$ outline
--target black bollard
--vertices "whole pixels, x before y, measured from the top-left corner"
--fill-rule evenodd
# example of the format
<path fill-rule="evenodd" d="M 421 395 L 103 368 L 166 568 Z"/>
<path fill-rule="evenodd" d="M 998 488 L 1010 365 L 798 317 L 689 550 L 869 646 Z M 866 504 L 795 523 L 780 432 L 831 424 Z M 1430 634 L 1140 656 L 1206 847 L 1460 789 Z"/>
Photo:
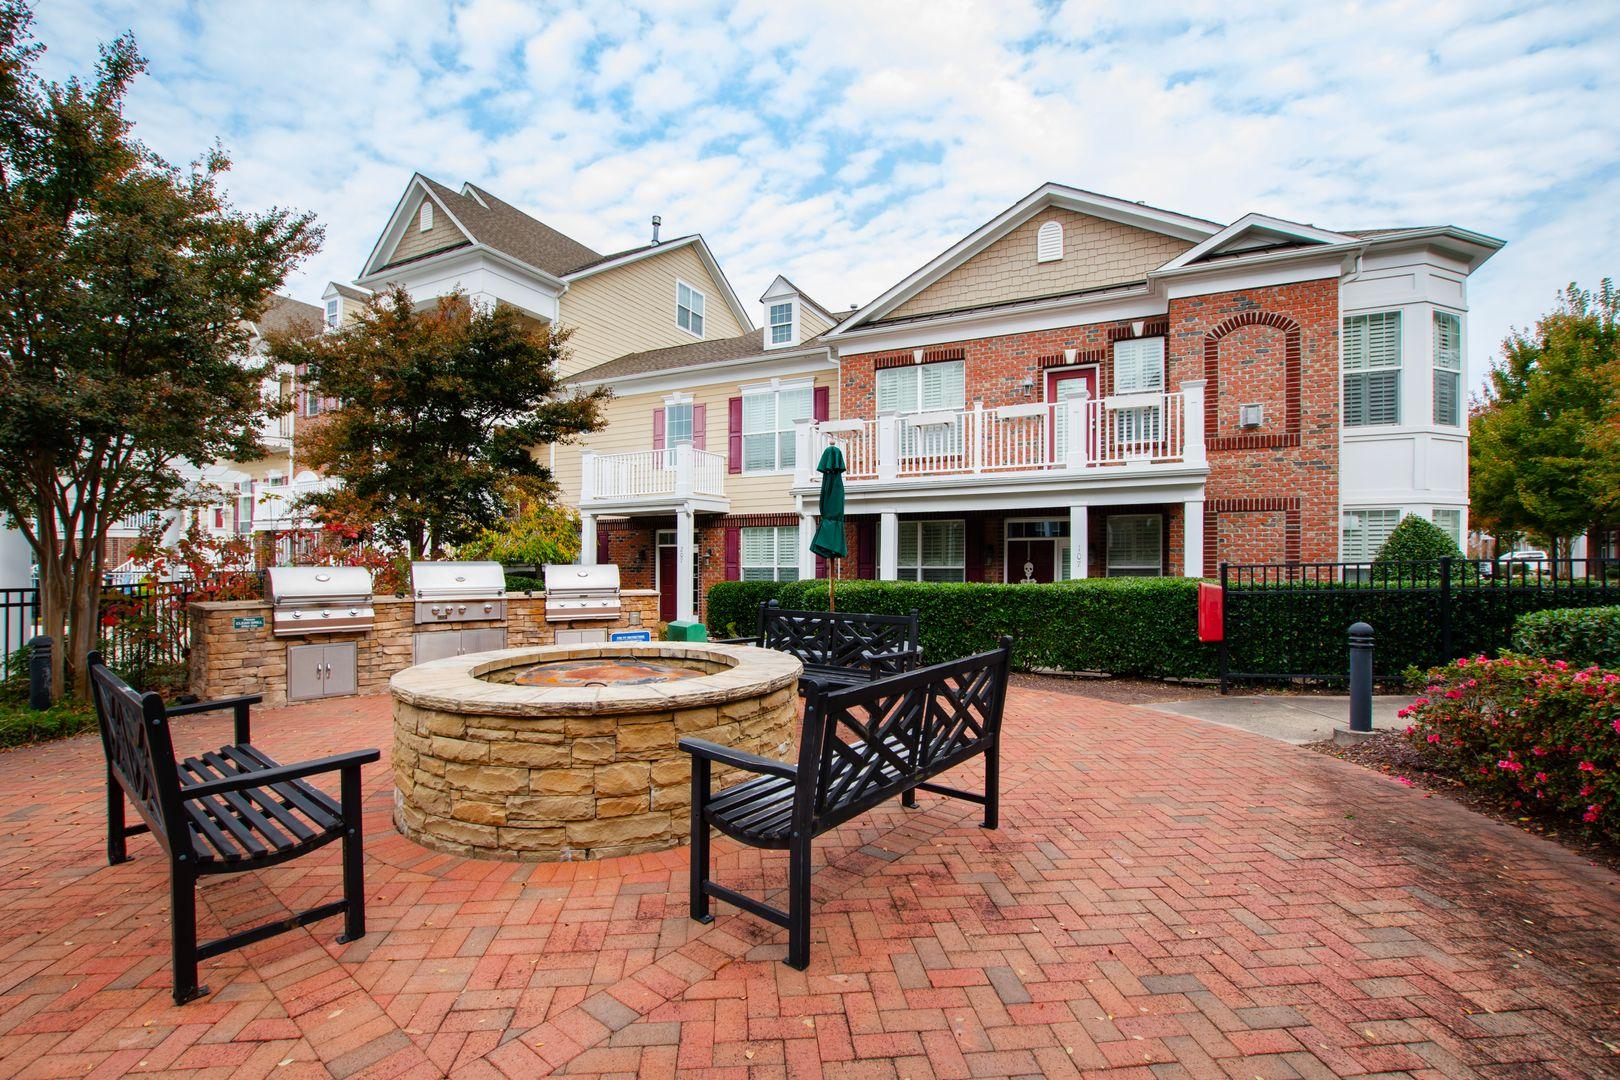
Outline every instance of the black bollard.
<path fill-rule="evenodd" d="M 1372 732 L 1373 663 L 1373 629 L 1368 623 L 1358 622 L 1349 627 L 1349 633 L 1350 731 L 1368 733 Z"/>
<path fill-rule="evenodd" d="M 29 704 L 33 710 L 44 710 L 51 706 L 51 653 L 53 646 L 52 638 L 41 635 L 31 639 L 29 643 L 30 652 L 29 667 Z"/>

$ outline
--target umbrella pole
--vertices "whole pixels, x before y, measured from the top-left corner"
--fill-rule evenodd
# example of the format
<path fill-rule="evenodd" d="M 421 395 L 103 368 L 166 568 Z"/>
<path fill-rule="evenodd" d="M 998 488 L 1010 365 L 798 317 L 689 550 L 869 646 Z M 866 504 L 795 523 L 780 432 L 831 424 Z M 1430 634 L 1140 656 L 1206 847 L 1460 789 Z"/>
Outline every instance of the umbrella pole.
<path fill-rule="evenodd" d="M 837 572 L 838 561 L 837 557 L 829 560 L 829 612 L 836 612 L 835 589 L 835 584 Z"/>

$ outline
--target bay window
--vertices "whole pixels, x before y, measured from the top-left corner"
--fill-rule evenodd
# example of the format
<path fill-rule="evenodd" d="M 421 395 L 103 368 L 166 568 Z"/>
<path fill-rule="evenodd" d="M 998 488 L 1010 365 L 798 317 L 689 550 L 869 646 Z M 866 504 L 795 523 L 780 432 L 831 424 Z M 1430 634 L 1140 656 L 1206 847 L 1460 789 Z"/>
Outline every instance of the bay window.
<path fill-rule="evenodd" d="M 1462 418 L 1461 387 L 1462 378 L 1461 319 L 1453 314 L 1436 312 L 1433 318 L 1433 418 L 1436 425 L 1460 426 Z"/>
<path fill-rule="evenodd" d="M 1343 321 L 1342 349 L 1343 361 L 1343 423 L 1345 427 L 1400 424 L 1401 327 L 1401 312 L 1392 311 L 1345 317 Z"/>
<path fill-rule="evenodd" d="M 1374 508 L 1366 509 L 1346 510 L 1343 516 L 1341 546 L 1341 559 L 1346 562 L 1371 562 L 1400 521 L 1402 511 L 1398 508 Z"/>

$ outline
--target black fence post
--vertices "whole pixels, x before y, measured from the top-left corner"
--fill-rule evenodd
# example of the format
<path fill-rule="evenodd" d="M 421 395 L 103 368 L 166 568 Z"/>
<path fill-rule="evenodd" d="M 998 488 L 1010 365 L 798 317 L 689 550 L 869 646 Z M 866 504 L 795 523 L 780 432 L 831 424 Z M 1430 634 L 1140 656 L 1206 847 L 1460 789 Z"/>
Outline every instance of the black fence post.
<path fill-rule="evenodd" d="M 1228 592 L 1228 564 L 1223 561 L 1220 565 L 1219 575 L 1221 594 L 1221 639 L 1219 645 L 1219 691 L 1224 696 L 1228 691 L 1229 651 L 1228 643 L 1229 631 L 1229 612 L 1230 598 Z"/>
<path fill-rule="evenodd" d="M 1373 629 L 1368 623 L 1358 622 L 1349 627 L 1349 665 L 1350 699 L 1349 730 L 1353 732 L 1372 732 L 1373 664 Z"/>
<path fill-rule="evenodd" d="M 1440 600 L 1439 623 L 1441 646 L 1441 655 L 1439 662 L 1444 663 L 1454 658 L 1452 630 L 1452 557 L 1447 556 L 1440 558 Z"/>
<path fill-rule="evenodd" d="M 51 706 L 51 657 L 53 642 L 52 637 L 40 635 L 30 639 L 29 680 L 29 704 L 33 710 L 45 710 Z"/>

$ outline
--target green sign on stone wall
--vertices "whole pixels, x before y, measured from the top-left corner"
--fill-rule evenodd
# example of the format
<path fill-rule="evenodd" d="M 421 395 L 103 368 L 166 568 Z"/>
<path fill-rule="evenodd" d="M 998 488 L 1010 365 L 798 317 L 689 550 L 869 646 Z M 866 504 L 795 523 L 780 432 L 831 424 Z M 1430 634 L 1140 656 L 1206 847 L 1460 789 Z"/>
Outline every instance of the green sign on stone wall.
<path fill-rule="evenodd" d="M 232 630 L 252 630 L 263 629 L 265 625 L 265 616 L 244 616 L 232 617 Z"/>

